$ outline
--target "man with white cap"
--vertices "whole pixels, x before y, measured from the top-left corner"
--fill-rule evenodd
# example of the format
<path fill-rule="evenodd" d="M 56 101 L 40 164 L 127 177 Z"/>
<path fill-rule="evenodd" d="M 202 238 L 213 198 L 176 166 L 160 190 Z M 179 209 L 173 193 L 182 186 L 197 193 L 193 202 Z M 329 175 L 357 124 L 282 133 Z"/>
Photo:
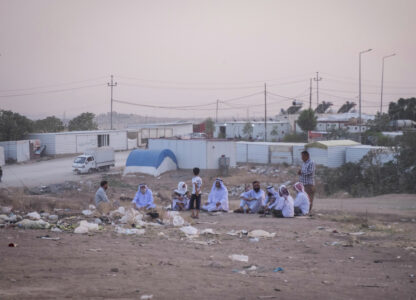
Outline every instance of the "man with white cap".
<path fill-rule="evenodd" d="M 264 202 L 263 203 L 261 211 L 258 212 L 266 214 L 270 213 L 270 210 L 274 208 L 277 204 L 280 198 L 279 194 L 276 192 L 273 186 L 269 186 L 265 189 L 267 190 L 267 194 Z"/>
<path fill-rule="evenodd" d="M 288 190 L 287 190 L 286 186 L 282 185 L 279 189 L 279 194 L 280 198 L 277 202 L 276 207 L 275 205 L 272 211 L 273 215 L 274 216 L 280 218 L 287 218 L 294 217 L 294 203 L 293 199 L 290 195 Z"/>
<path fill-rule="evenodd" d="M 187 186 L 185 182 L 180 182 L 178 183 L 178 187 L 174 192 L 174 193 L 172 201 L 172 210 L 177 211 L 183 211 L 188 209 L 189 207 L 189 200 L 186 195 L 187 190 Z"/>
<path fill-rule="evenodd" d="M 265 194 L 264 192 L 260 187 L 260 182 L 256 180 L 256 181 L 253 182 L 253 189 L 247 192 L 245 192 L 240 195 L 240 208 L 236 210 L 233 211 L 236 213 L 242 213 L 246 212 L 251 213 L 257 213 L 260 208 L 264 202 L 265 198 Z M 246 207 L 247 205 L 247 209 L 246 211 Z"/>
<path fill-rule="evenodd" d="M 228 191 L 222 180 L 218 177 L 213 184 L 211 191 L 208 197 L 208 202 L 201 208 L 204 210 L 209 212 L 218 211 L 225 211 L 227 212 L 229 208 L 228 199 Z"/>
<path fill-rule="evenodd" d="M 134 207 L 140 210 L 149 210 L 157 207 L 154 203 L 153 195 L 151 190 L 145 184 L 141 184 L 138 186 L 138 190 L 133 200 L 132 201 Z"/>
<path fill-rule="evenodd" d="M 297 193 L 297 195 L 294 201 L 294 208 L 295 216 L 299 216 L 306 215 L 309 213 L 310 203 L 308 194 L 306 193 L 303 185 L 301 182 L 297 182 L 296 184 L 295 182 L 294 188 Z"/>

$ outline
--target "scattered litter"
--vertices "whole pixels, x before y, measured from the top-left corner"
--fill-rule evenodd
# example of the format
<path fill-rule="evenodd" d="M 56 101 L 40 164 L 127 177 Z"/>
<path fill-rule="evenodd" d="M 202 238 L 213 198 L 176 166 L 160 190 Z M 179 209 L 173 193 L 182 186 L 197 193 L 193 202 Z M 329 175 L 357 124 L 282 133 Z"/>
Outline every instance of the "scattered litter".
<path fill-rule="evenodd" d="M 274 273 L 279 272 L 284 272 L 284 269 L 280 267 L 278 267 L 274 269 L 273 272 L 276 272 Z"/>
<path fill-rule="evenodd" d="M 228 232 L 225 234 L 232 236 L 239 236 L 241 239 L 243 235 L 247 235 L 249 233 L 245 230 L 241 230 L 237 231 L 236 230 L 232 230 Z"/>
<path fill-rule="evenodd" d="M 244 267 L 247 271 L 254 271 L 258 269 L 257 266 L 253 265 Z"/>
<path fill-rule="evenodd" d="M 82 214 L 86 216 L 91 216 L 92 215 L 92 211 L 88 209 L 89 210 L 84 210 L 83 209 Z"/>
<path fill-rule="evenodd" d="M 381 260 L 374 260 L 374 263 L 383 263 L 383 261 Z"/>
<path fill-rule="evenodd" d="M 278 297 L 275 296 L 258 296 L 258 299 L 274 299 Z"/>
<path fill-rule="evenodd" d="M 354 260 L 356 258 L 352 256 L 348 258 L 351 260 Z"/>
<path fill-rule="evenodd" d="M 81 221 L 79 226 L 74 230 L 74 233 L 80 234 L 87 233 L 93 231 L 95 231 L 99 229 L 98 224 L 92 223 L 86 222 L 88 221 L 82 220 L 84 221 Z"/>
<path fill-rule="evenodd" d="M 253 243 L 258 242 L 259 242 L 259 238 L 257 237 L 253 238 L 250 238 L 249 241 Z"/>
<path fill-rule="evenodd" d="M 61 229 L 57 227 L 53 227 L 51 230 L 52 232 L 56 232 L 59 233 L 63 231 Z"/>
<path fill-rule="evenodd" d="M 348 233 L 353 236 L 357 236 L 365 234 L 365 232 L 355 232 L 351 233 Z"/>
<path fill-rule="evenodd" d="M 119 269 L 117 268 L 111 268 L 110 272 L 111 271 L 112 272 L 116 272 L 114 273 L 119 272 Z"/>
<path fill-rule="evenodd" d="M 38 220 L 42 217 L 38 214 L 40 213 L 35 212 L 31 212 L 29 213 L 25 216 L 32 220 Z"/>
<path fill-rule="evenodd" d="M 180 216 L 178 215 L 173 217 L 173 221 L 172 222 L 175 227 L 183 226 L 185 222 L 185 220 Z"/>
<path fill-rule="evenodd" d="M 17 244 L 13 243 L 9 243 L 8 246 L 9 247 L 17 247 Z"/>
<path fill-rule="evenodd" d="M 94 221 L 95 224 L 101 225 L 103 223 L 101 219 L 100 218 L 96 218 Z"/>
<path fill-rule="evenodd" d="M 49 215 L 48 218 L 50 221 L 54 221 L 58 220 L 58 216 L 56 215 Z"/>
<path fill-rule="evenodd" d="M 29 229 L 47 229 L 51 226 L 50 225 L 49 223 L 42 220 L 35 220 L 23 219 L 23 220 L 17 223 L 17 224 L 20 228 Z"/>
<path fill-rule="evenodd" d="M 192 226 L 184 226 L 179 229 L 187 235 L 198 235 L 198 229 Z"/>
<path fill-rule="evenodd" d="M 96 210 L 96 206 L 95 206 L 91 204 L 89 206 L 89 210 L 93 210 L 91 211 Z"/>
<path fill-rule="evenodd" d="M 228 256 L 230 257 L 229 258 L 234 261 L 247 262 L 248 262 L 249 258 L 249 257 L 245 255 L 233 254 Z"/>
<path fill-rule="evenodd" d="M 202 235 L 206 234 L 204 235 L 215 235 L 218 233 L 215 233 L 213 229 L 209 228 L 202 230 L 201 233 Z"/>
<path fill-rule="evenodd" d="M 10 206 L 5 206 L 1 207 L 1 213 L 5 214 L 9 214 L 12 210 L 12 207 Z"/>
<path fill-rule="evenodd" d="M 115 229 L 116 233 L 128 235 L 142 235 L 146 232 L 145 231 L 144 229 L 138 229 L 134 228 L 130 229 L 126 229 L 119 226 L 118 225 Z"/>
<path fill-rule="evenodd" d="M 153 295 L 143 295 L 139 298 L 142 300 L 149 300 L 153 298 Z"/>
<path fill-rule="evenodd" d="M 245 275 L 246 273 L 246 271 L 244 270 L 233 269 L 232 272 L 234 273 L 241 274 Z"/>
<path fill-rule="evenodd" d="M 410 278 L 414 278 L 416 276 L 413 274 L 409 274 L 409 276 Z"/>
<path fill-rule="evenodd" d="M 60 240 L 60 237 L 51 237 L 48 235 L 44 235 L 46 236 L 38 236 L 37 238 L 49 240 Z"/>
<path fill-rule="evenodd" d="M 326 285 L 330 285 L 332 283 L 330 282 L 325 280 L 321 282 Z"/>
<path fill-rule="evenodd" d="M 276 233 L 270 233 L 266 231 L 262 230 L 253 230 L 248 233 L 248 237 L 257 238 L 263 238 L 261 237 L 270 238 L 275 237 Z"/>
<path fill-rule="evenodd" d="M 98 249 L 88 249 L 88 251 L 96 252 L 100 252 L 103 250 L 100 248 L 96 248 Z"/>
<path fill-rule="evenodd" d="M 43 218 L 47 218 L 50 214 L 46 212 L 44 212 L 39 215 Z"/>

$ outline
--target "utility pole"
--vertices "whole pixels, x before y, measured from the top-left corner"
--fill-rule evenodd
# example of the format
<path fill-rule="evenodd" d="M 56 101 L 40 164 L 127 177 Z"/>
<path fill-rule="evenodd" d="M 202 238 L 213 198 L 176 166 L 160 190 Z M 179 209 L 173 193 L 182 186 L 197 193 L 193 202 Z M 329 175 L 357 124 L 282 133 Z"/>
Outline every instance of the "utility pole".
<path fill-rule="evenodd" d="M 359 52 L 359 120 L 358 118 L 359 126 L 359 140 L 361 144 L 362 142 L 362 126 L 361 128 L 362 122 L 362 111 L 361 107 L 362 102 L 361 95 L 361 58 L 362 54 L 372 51 L 371 47 L 370 49 L 369 49 Z"/>
<path fill-rule="evenodd" d="M 382 114 L 383 98 L 383 94 L 384 78 L 384 63 L 385 59 L 396 55 L 394 52 L 393 54 L 386 56 L 385 55 L 382 59 L 382 71 L 381 86 L 381 90 L 380 107 L 380 115 Z"/>
<path fill-rule="evenodd" d="M 110 83 L 107 83 L 110 88 L 111 92 L 111 101 L 110 116 L 110 120 L 111 126 L 110 128 L 112 131 L 113 127 L 113 87 L 117 86 L 117 82 L 114 82 L 113 79 L 114 76 L 112 74 L 111 77 Z"/>
<path fill-rule="evenodd" d="M 247 107 L 246 110 L 246 116 L 248 122 L 249 120 L 249 107 Z"/>
<path fill-rule="evenodd" d="M 309 102 L 309 109 L 312 109 L 312 77 L 310 80 L 310 87 Z"/>
<path fill-rule="evenodd" d="M 323 80 L 321 79 L 323 78 L 319 77 L 319 72 L 316 72 L 316 78 L 314 78 L 314 81 L 316 81 L 316 87 L 317 91 L 316 89 L 317 99 L 317 108 L 319 105 L 319 81 Z"/>
<path fill-rule="evenodd" d="M 215 122 L 218 122 L 218 113 L 219 99 L 217 99 L 216 106 L 216 115 Z"/>
<path fill-rule="evenodd" d="M 264 106 L 265 110 L 264 115 L 264 127 L 265 131 L 264 136 L 264 142 L 268 141 L 267 140 L 267 93 L 266 82 L 264 85 Z"/>

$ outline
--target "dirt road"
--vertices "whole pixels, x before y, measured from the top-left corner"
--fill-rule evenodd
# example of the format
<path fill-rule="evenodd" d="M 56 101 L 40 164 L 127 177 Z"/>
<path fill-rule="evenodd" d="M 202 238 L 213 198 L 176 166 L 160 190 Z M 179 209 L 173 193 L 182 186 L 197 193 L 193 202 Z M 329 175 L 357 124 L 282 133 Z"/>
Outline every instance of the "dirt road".
<path fill-rule="evenodd" d="M 3 167 L 3 178 L 0 184 L 1 187 L 21 187 L 25 186 L 30 187 L 59 183 L 65 181 L 79 181 L 81 176 L 73 174 L 71 169 L 73 160 L 75 156 L 73 157 L 69 157 L 53 159 L 47 161 L 35 162 L 31 162 L 23 164 L 19 164 L 7 165 Z M 130 151 L 115 152 L 116 167 L 123 167 Z"/>

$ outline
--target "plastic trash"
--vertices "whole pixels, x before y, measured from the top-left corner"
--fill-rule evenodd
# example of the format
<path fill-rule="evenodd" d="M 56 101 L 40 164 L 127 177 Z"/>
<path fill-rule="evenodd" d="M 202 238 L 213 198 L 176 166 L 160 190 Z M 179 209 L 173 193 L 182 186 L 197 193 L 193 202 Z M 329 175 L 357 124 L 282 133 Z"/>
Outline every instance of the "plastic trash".
<path fill-rule="evenodd" d="M 181 216 L 177 215 L 173 217 L 173 219 L 172 224 L 176 227 L 183 226 L 185 222 L 185 221 Z"/>
<path fill-rule="evenodd" d="M 249 257 L 245 255 L 233 254 L 228 256 L 230 257 L 229 258 L 234 261 L 247 262 L 248 262 L 249 258 Z"/>
<path fill-rule="evenodd" d="M 55 227 L 50 230 L 53 232 L 58 232 L 59 233 L 63 231 L 59 228 L 57 227 L 56 227 Z"/>
<path fill-rule="evenodd" d="M 48 229 L 50 228 L 50 224 L 49 223 L 42 220 L 35 220 L 23 219 L 23 220 L 17 223 L 17 224 L 20 228 L 29 229 Z"/>
<path fill-rule="evenodd" d="M 280 267 L 278 267 L 274 269 L 273 272 L 284 272 L 284 269 Z"/>
<path fill-rule="evenodd" d="M 83 209 L 82 214 L 86 216 L 91 216 L 92 215 L 92 211 L 88 209 L 89 210 L 84 210 Z"/>
<path fill-rule="evenodd" d="M 88 221 L 82 220 L 84 221 L 81 221 L 79 226 L 74 230 L 74 233 L 81 234 L 90 232 L 95 231 L 99 229 L 98 224 L 92 223 L 86 222 Z"/>
<path fill-rule="evenodd" d="M 198 229 L 192 226 L 184 226 L 179 229 L 187 235 L 198 235 Z"/>
<path fill-rule="evenodd" d="M 126 229 L 119 226 L 118 225 L 115 229 L 115 232 L 119 234 L 132 235 L 142 235 L 146 232 L 145 231 L 144 229 L 138 229 L 134 228 L 130 229 Z"/>
<path fill-rule="evenodd" d="M 41 217 L 39 213 L 35 212 L 31 212 L 29 213 L 25 216 L 32 220 L 39 220 Z"/>
<path fill-rule="evenodd" d="M 9 217 L 7 215 L 3 214 L 1 215 L 0 216 L 0 222 L 8 222 L 9 221 Z"/>
<path fill-rule="evenodd" d="M 96 206 L 95 206 L 91 204 L 89 206 L 89 210 L 93 210 L 91 211 L 96 210 Z"/>
<path fill-rule="evenodd" d="M 259 238 L 255 237 L 257 238 L 250 238 L 249 241 L 253 243 L 258 242 L 259 242 Z"/>
<path fill-rule="evenodd" d="M 4 214 L 8 214 L 12 211 L 12 207 L 10 206 L 2 206 L 0 210 L 0 212 Z"/>
<path fill-rule="evenodd" d="M 248 237 L 257 238 L 271 238 L 275 237 L 276 233 L 270 233 L 266 231 L 262 230 L 253 230 L 248 233 Z"/>
<path fill-rule="evenodd" d="M 216 234 L 213 229 L 209 228 L 203 230 L 202 229 L 201 234 L 212 235 L 216 235 Z"/>
<path fill-rule="evenodd" d="M 9 247 L 17 247 L 17 244 L 13 243 L 9 243 L 8 246 Z"/>
<path fill-rule="evenodd" d="M 139 298 L 142 300 L 148 300 L 153 299 L 153 295 L 143 295 Z"/>
<path fill-rule="evenodd" d="M 43 218 L 47 218 L 50 214 L 46 212 L 44 212 L 39 215 Z"/>
<path fill-rule="evenodd" d="M 96 218 L 95 220 L 94 218 L 94 223 L 100 225 L 103 223 L 101 219 L 100 218 Z"/>
<path fill-rule="evenodd" d="M 56 215 L 49 215 L 48 218 L 50 221 L 54 221 L 58 220 L 58 216 Z"/>

